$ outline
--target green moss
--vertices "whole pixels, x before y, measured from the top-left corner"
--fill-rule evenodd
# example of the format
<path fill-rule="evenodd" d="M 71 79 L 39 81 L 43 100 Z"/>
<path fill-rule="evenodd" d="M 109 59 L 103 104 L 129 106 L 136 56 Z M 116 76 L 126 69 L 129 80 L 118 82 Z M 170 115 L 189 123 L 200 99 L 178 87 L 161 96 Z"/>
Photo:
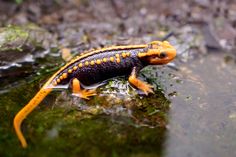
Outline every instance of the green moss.
<path fill-rule="evenodd" d="M 7 28 L 9 32 L 6 37 L 6 39 L 9 43 L 10 42 L 17 39 L 18 38 L 26 39 L 28 37 L 29 33 L 22 29 L 22 27 L 14 26 L 9 25 Z"/>
<path fill-rule="evenodd" d="M 16 0 L 14 1 L 18 4 L 21 4 L 24 0 Z"/>
<path fill-rule="evenodd" d="M 22 46 L 26 41 L 29 36 L 29 33 L 25 30 L 22 27 L 9 25 L 8 27 L 4 28 L 1 29 L 0 34 L 0 51 L 15 50 L 22 51 Z"/>

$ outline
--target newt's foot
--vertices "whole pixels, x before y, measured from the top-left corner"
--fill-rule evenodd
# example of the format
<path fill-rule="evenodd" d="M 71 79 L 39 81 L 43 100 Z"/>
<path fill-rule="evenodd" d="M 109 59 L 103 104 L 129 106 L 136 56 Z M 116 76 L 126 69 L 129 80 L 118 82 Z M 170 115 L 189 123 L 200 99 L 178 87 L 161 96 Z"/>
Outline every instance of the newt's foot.
<path fill-rule="evenodd" d="M 96 90 L 89 90 L 83 89 L 85 90 L 79 90 L 81 91 L 72 94 L 72 95 L 77 96 L 81 98 L 89 100 L 89 97 L 97 95 L 96 92 Z"/>
<path fill-rule="evenodd" d="M 137 71 L 136 67 L 134 67 L 131 73 L 131 74 L 128 79 L 129 83 L 136 87 L 137 88 L 141 90 L 147 95 L 150 93 L 154 93 L 152 89 L 153 87 L 154 86 L 150 85 L 147 83 L 143 81 L 138 79 L 136 75 Z"/>
<path fill-rule="evenodd" d="M 80 83 L 78 79 L 76 78 L 75 77 L 72 81 L 72 88 L 73 94 L 71 95 L 77 96 L 81 98 L 89 100 L 89 99 L 88 97 L 96 95 L 96 91 L 95 90 L 91 90 L 83 89 L 83 91 L 80 87 Z"/>
<path fill-rule="evenodd" d="M 140 89 L 147 95 L 150 93 L 154 93 L 153 89 L 151 88 L 155 88 L 153 86 L 148 84 L 144 82 L 141 83 L 143 84 L 139 84 L 139 89 Z"/>

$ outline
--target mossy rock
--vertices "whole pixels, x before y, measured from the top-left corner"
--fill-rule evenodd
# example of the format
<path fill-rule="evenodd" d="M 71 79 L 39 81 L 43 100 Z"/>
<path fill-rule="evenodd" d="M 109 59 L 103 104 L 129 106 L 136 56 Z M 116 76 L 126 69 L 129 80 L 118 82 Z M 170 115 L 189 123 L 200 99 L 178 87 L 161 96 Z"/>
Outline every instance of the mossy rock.
<path fill-rule="evenodd" d="M 44 29 L 41 28 L 33 24 L 28 24 L 30 25 L 20 26 L 16 26 L 10 25 L 6 27 L 0 28 L 0 61 L 3 65 L 4 62 L 11 62 L 21 58 L 27 54 L 33 54 L 38 51 L 48 49 L 53 40 L 53 38 L 51 34 Z"/>

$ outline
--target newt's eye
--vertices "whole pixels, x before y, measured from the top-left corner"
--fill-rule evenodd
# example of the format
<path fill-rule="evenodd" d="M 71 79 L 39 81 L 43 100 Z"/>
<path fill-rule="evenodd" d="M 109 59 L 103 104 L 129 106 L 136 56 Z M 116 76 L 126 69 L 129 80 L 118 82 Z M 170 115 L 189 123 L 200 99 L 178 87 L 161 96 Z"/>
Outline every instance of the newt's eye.
<path fill-rule="evenodd" d="M 161 52 L 159 56 L 159 58 L 163 58 L 167 57 L 167 53 L 165 52 Z"/>

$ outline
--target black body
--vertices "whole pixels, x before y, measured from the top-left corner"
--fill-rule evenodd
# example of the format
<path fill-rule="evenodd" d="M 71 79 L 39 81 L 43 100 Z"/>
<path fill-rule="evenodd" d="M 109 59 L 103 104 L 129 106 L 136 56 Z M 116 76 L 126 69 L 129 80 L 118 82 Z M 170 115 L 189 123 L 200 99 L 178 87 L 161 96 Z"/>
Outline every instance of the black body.
<path fill-rule="evenodd" d="M 59 76 L 63 73 L 69 72 L 68 71 L 68 69 L 72 69 L 74 66 L 78 66 L 79 63 L 83 63 L 83 66 L 84 67 L 79 68 L 68 76 L 68 78 L 61 81 L 58 85 L 68 84 L 72 78 L 77 78 L 82 84 L 87 86 L 95 84 L 111 78 L 119 76 L 130 75 L 131 71 L 132 71 L 133 67 L 137 67 L 138 70 L 142 69 L 145 65 L 137 56 L 138 52 L 143 52 L 146 50 L 143 48 L 134 48 L 136 49 L 120 50 L 106 51 L 94 54 L 83 58 L 77 61 L 76 61 L 60 72 Z M 103 62 L 100 64 L 96 64 L 96 60 L 99 59 L 104 59 L 102 58 L 107 58 L 107 62 Z M 90 63 L 92 60 L 95 61 L 95 64 L 86 66 L 84 64 L 87 60 Z M 125 52 L 129 52 L 131 56 L 124 57 L 123 58 L 121 54 Z M 119 64 L 116 60 L 116 54 L 119 54 L 120 61 Z M 114 62 L 110 61 L 109 57 L 114 57 Z"/>

